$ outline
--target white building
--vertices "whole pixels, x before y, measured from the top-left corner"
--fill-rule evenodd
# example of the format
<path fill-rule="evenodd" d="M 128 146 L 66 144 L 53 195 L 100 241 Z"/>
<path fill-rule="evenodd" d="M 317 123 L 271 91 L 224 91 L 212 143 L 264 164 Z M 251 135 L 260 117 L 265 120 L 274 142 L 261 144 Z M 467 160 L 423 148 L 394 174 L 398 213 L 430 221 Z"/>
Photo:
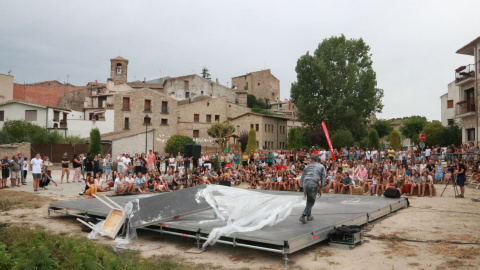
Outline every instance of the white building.
<path fill-rule="evenodd" d="M 459 88 L 454 81 L 448 84 L 448 91 L 440 97 L 441 101 L 441 121 L 444 126 L 448 126 L 456 123 L 460 125 L 461 118 L 456 118 L 455 110 L 455 106 L 459 101 Z"/>
<path fill-rule="evenodd" d="M 163 84 L 164 90 L 163 88 L 164 93 L 180 101 L 183 100 L 192 100 L 196 98 L 204 96 L 214 98 L 223 96 L 227 97 L 228 102 L 235 103 L 236 101 L 236 90 L 222 85 L 218 82 L 218 78 L 215 82 L 204 78 L 195 74 L 172 78 L 166 78 Z"/>

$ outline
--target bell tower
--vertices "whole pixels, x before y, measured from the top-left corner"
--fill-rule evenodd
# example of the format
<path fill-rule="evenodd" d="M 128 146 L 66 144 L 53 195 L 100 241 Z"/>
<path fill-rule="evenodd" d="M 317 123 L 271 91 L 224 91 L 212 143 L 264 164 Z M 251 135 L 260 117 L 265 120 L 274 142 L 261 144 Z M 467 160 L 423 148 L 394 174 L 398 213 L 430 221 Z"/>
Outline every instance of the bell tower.
<path fill-rule="evenodd" d="M 120 56 L 117 57 L 112 59 L 110 59 L 111 63 L 111 73 L 110 77 L 114 82 L 114 84 L 118 84 L 127 83 L 127 77 L 128 63 L 129 61 Z"/>

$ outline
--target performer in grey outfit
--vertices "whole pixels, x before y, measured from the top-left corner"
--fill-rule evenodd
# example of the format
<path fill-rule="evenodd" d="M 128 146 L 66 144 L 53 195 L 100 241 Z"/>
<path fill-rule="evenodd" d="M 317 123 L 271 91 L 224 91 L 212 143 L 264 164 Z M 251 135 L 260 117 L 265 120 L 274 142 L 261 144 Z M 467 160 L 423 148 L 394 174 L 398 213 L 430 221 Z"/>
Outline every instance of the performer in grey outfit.
<path fill-rule="evenodd" d="M 316 196 L 318 192 L 320 198 L 322 194 L 322 189 L 326 184 L 326 172 L 324 166 L 318 162 L 319 156 L 314 154 L 311 158 L 312 162 L 306 166 L 301 177 L 302 185 L 304 189 L 304 194 L 307 198 L 307 203 L 302 215 L 299 220 L 301 223 L 305 224 L 309 221 L 313 220 L 313 217 L 311 215 L 311 210 L 315 202 Z"/>

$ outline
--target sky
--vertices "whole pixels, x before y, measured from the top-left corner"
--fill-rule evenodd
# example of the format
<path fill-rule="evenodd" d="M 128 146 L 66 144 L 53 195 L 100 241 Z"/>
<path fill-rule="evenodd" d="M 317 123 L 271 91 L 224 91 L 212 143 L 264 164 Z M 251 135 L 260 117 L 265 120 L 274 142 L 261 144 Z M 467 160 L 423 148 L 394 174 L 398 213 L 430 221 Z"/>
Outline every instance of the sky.
<path fill-rule="evenodd" d="M 315 50 L 323 39 L 343 34 L 350 39 L 362 38 L 370 46 L 378 87 L 384 90 L 383 111 L 376 116 L 385 119 L 415 115 L 425 116 L 430 120 L 440 120 L 440 96 L 447 92 L 447 84 L 454 80 L 454 71 L 457 67 L 473 63 L 473 56 L 459 55 L 454 52 L 480 35 L 480 0 L 450 1 L 343 1 L 273 1 L 251 0 L 235 1 L 184 0 L 166 1 L 96 1 L 0 0 L 0 73 L 7 74 L 10 70 L 17 83 L 57 80 L 81 86 L 93 81 L 105 82 L 110 75 L 110 59 L 119 56 L 129 59 L 128 80 L 150 80 L 165 76 L 175 77 L 195 73 L 200 74 L 202 67 L 208 67 L 213 80 L 218 78 L 220 83 L 231 86 L 231 77 L 243 75 L 250 72 L 269 68 L 280 81 L 281 99 L 289 98 L 291 85 L 296 79 L 295 67 L 299 57 Z"/>

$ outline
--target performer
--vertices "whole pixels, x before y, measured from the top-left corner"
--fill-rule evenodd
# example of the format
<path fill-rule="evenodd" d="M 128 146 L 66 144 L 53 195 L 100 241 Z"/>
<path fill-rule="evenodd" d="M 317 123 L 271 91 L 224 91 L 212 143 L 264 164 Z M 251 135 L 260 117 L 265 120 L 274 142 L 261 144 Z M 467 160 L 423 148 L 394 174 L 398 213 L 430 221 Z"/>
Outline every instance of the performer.
<path fill-rule="evenodd" d="M 311 163 L 304 168 L 302 176 L 300 180 L 303 186 L 304 194 L 307 198 L 307 203 L 302 215 L 299 220 L 301 223 L 305 224 L 309 221 L 313 220 L 313 217 L 311 215 L 311 210 L 315 202 L 317 192 L 320 198 L 322 194 L 322 189 L 326 184 L 326 174 L 324 166 L 318 162 L 319 158 L 318 155 L 313 155 L 311 158 Z"/>

